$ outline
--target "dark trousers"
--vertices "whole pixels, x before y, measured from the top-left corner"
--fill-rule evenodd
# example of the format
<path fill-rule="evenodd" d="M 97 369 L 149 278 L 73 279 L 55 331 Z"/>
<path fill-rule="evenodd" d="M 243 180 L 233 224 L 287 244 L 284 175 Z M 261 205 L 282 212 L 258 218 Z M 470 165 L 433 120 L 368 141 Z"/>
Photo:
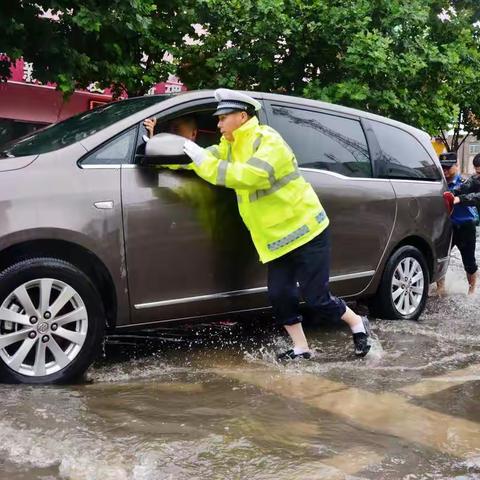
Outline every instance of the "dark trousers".
<path fill-rule="evenodd" d="M 312 309 L 323 318 L 328 318 L 334 320 L 340 319 L 347 309 L 344 301 L 331 295 L 329 289 L 330 249 L 330 237 L 328 226 L 322 233 L 306 244 L 290 252 L 283 256 L 268 263 L 268 292 L 273 309 L 273 313 L 277 322 L 282 325 L 292 325 L 303 321 L 299 309 L 300 293 L 308 307 Z"/>
<path fill-rule="evenodd" d="M 468 222 L 458 225 L 453 224 L 453 230 L 452 247 L 456 246 L 460 252 L 464 268 L 467 274 L 474 274 L 477 270 L 477 266 L 475 257 L 476 235 L 476 226 L 474 222 Z"/>

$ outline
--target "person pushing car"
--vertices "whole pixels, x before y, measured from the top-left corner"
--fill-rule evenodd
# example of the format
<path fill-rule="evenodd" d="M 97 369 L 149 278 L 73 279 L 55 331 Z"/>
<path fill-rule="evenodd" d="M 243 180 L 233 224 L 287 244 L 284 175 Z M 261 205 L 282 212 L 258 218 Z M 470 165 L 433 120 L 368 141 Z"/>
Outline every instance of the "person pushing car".
<path fill-rule="evenodd" d="M 303 177 L 299 171 L 295 155 L 278 132 L 266 125 L 260 125 L 254 113 L 262 107 L 258 101 L 241 92 L 221 88 L 214 91 L 218 105 L 214 115 L 218 117 L 218 127 L 222 135 L 220 143 L 204 149 L 190 140 L 185 140 L 184 151 L 193 161 L 196 174 L 210 183 L 235 190 L 240 214 L 249 231 L 262 263 L 266 263 L 268 268 L 268 292 L 276 321 L 285 328 L 293 343 L 293 348 L 279 354 L 278 359 L 311 358 L 312 354 L 302 327 L 302 318 L 299 307 L 301 294 L 307 305 L 323 316 L 333 320 L 342 319 L 350 326 L 353 336 L 355 355 L 363 357 L 370 351 L 369 326 L 367 317 L 361 317 L 348 308 L 344 301 L 331 295 L 329 288 L 330 244 L 329 219 L 312 187 Z"/>

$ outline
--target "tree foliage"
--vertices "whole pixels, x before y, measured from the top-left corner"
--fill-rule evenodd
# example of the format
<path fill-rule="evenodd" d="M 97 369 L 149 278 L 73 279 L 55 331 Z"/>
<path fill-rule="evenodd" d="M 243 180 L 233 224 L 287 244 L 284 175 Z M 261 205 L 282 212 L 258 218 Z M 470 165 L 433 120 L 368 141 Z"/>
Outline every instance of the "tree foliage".
<path fill-rule="evenodd" d="M 438 134 L 455 126 L 458 133 L 461 124 L 470 131 L 480 133 L 476 118 L 480 116 L 480 91 L 478 79 L 480 70 L 479 27 L 474 25 L 480 18 L 479 1 L 413 0 L 349 0 L 341 2 L 333 0 L 198 0 L 199 22 L 206 26 L 208 34 L 200 37 L 202 44 L 192 46 L 183 53 L 180 77 L 192 87 L 212 87 L 220 85 L 240 88 L 284 92 L 342 104 L 388 116 Z M 458 134 L 456 143 L 448 148 L 458 148 Z"/>
<path fill-rule="evenodd" d="M 106 2 L 99 0 L 13 0 L 0 6 L 0 27 L 3 33 L 0 49 L 8 55 L 0 65 L 0 75 L 7 78 L 9 61 L 23 56 L 34 63 L 36 78 L 42 81 L 55 81 L 64 93 L 98 80 L 102 87 L 113 85 L 117 94 L 125 90 L 130 95 L 144 94 L 151 85 L 166 78 L 167 74 L 177 72 L 189 88 L 214 88 L 220 86 L 245 89 L 279 92 L 329 101 L 385 115 L 425 129 L 433 135 L 442 134 L 453 127 L 455 132 L 450 149 L 456 149 L 461 141 L 461 129 L 480 135 L 480 2 L 475 0 L 290 0 L 113 0 Z M 167 51 L 176 59 L 173 64 L 163 59 Z M 56 14 L 54 18 L 41 14 L 48 10 Z M 188 34 L 195 42 L 184 42 Z"/>
<path fill-rule="evenodd" d="M 0 28 L 3 33 L 0 50 L 7 55 L 0 64 L 0 74 L 5 80 L 8 76 L 10 63 L 21 57 L 34 64 L 35 76 L 38 80 L 56 82 L 59 89 L 66 93 L 71 93 L 75 87 L 84 87 L 97 80 L 102 87 L 113 86 L 116 96 L 125 91 L 130 95 L 140 95 L 146 93 L 153 84 L 166 79 L 169 73 L 175 70 L 175 66 L 164 59 L 165 53 L 175 54 L 178 45 L 184 45 L 183 37 L 191 28 L 191 19 L 193 0 L 171 0 L 167 2 L 146 0 L 111 0 L 107 2 L 100 0 L 12 0 L 0 6 Z"/>

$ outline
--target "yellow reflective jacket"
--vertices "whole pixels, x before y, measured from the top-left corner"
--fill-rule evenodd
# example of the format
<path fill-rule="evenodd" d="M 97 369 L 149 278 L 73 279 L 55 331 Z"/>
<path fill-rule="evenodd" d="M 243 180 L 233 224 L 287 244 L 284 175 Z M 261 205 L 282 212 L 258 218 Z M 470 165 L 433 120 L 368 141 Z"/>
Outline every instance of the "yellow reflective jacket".
<path fill-rule="evenodd" d="M 280 257 L 306 243 L 322 232 L 328 226 L 329 220 L 319 200 L 312 187 L 300 174 L 294 154 L 278 132 L 266 125 L 259 125 L 257 117 L 253 117 L 232 133 L 235 139 L 230 143 L 223 136 L 219 144 L 207 148 L 207 156 L 199 166 L 195 165 L 193 169 L 200 177 L 213 184 L 231 188 L 236 191 L 239 210 L 243 220 L 249 230 L 260 259 L 264 263 Z"/>

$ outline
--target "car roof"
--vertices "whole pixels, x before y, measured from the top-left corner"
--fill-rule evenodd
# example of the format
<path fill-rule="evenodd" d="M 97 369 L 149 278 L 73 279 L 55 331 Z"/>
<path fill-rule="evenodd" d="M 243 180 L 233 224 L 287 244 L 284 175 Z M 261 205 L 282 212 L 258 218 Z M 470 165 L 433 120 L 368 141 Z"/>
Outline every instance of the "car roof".
<path fill-rule="evenodd" d="M 167 109 L 189 103 L 196 100 L 205 100 L 215 102 L 214 95 L 215 89 L 187 91 L 170 95 L 161 94 L 152 96 L 152 105 L 146 107 L 110 126 L 86 138 L 81 140 L 83 147 L 90 150 L 107 140 L 112 136 L 129 127 L 134 123 L 157 114 L 160 105 Z M 407 124 L 368 112 L 322 101 L 287 95 L 254 91 L 243 91 L 247 94 L 257 99 L 283 103 L 301 107 L 313 107 L 334 113 L 339 113 L 359 118 L 373 120 L 394 126 L 408 132 L 420 141 L 424 146 L 430 150 L 430 156 L 435 157 L 430 141 L 430 135 L 423 131 Z M 122 101 L 129 102 L 142 97 L 133 97 Z M 155 103 L 154 98 L 158 98 L 158 103 Z"/>
<path fill-rule="evenodd" d="M 397 127 L 407 131 L 417 137 L 422 137 L 430 139 L 430 135 L 426 132 L 420 129 L 393 119 L 366 111 L 318 100 L 314 100 L 302 97 L 288 95 L 254 91 L 244 91 L 242 92 L 257 99 L 261 99 L 271 101 L 279 101 L 289 103 L 293 105 L 321 108 L 325 110 L 329 110 L 333 112 L 360 117 L 365 119 L 377 121 Z M 174 97 L 183 99 L 186 101 L 203 98 L 214 97 L 214 90 L 196 90 L 181 92 Z"/>

